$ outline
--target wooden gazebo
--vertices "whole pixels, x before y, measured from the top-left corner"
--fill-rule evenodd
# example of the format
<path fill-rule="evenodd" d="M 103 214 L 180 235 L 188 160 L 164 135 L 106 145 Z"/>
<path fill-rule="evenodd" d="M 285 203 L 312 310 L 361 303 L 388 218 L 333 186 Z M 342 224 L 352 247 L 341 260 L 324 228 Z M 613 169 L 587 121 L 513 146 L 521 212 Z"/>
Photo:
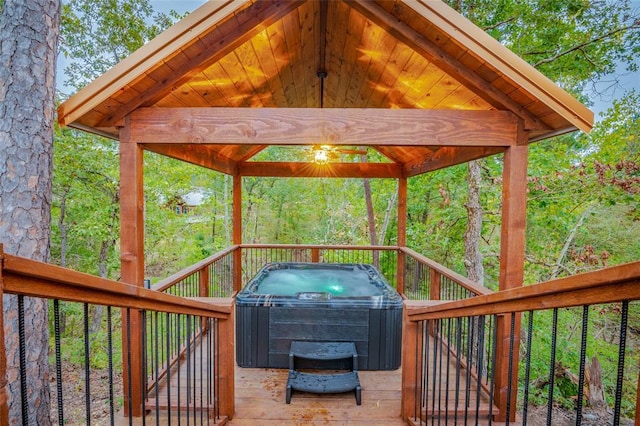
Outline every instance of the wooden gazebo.
<path fill-rule="evenodd" d="M 398 246 L 405 246 L 406 178 L 495 154 L 504 154 L 503 202 L 499 289 L 521 287 L 523 279 L 528 144 L 575 130 L 590 131 L 594 114 L 531 66 L 441 1 L 415 0 L 286 1 L 232 0 L 206 3 L 60 105 L 58 113 L 60 124 L 119 140 L 121 179 L 121 249 L 122 281 L 142 286 L 144 277 L 143 150 L 148 150 L 234 176 L 233 244 L 241 244 L 241 185 L 243 176 L 391 178 L 399 180 Z M 369 147 L 388 159 L 381 162 L 329 162 L 321 166 L 311 161 L 265 163 L 251 159 L 266 148 L 280 145 L 348 147 Z"/>

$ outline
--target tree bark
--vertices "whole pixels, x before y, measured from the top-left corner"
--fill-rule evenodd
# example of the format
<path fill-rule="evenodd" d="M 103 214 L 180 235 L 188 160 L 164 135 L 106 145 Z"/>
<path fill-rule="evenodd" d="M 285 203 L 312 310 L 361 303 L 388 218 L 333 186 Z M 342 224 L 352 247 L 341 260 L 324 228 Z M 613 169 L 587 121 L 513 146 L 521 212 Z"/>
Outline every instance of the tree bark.
<path fill-rule="evenodd" d="M 483 211 L 480 202 L 481 168 L 479 161 L 472 161 L 468 163 L 468 198 L 465 206 L 467 210 L 467 228 L 464 237 L 464 262 L 468 278 L 480 285 L 484 285 L 484 278 L 483 257 L 480 251 L 480 244 L 483 216 Z"/>
<path fill-rule="evenodd" d="M 49 258 L 51 207 L 51 189 L 55 82 L 55 70 L 60 12 L 60 0 L 5 0 L 0 18 L 0 147 L 0 195 L 2 202 L 0 213 L 0 238 L 6 252 L 46 262 Z M 24 311 L 26 353 L 27 393 L 27 419 L 22 419 L 18 327 L 18 296 L 5 295 L 3 300 L 5 341 L 7 356 L 9 424 L 50 424 L 48 354 L 48 305 L 46 299 L 24 298 Z"/>

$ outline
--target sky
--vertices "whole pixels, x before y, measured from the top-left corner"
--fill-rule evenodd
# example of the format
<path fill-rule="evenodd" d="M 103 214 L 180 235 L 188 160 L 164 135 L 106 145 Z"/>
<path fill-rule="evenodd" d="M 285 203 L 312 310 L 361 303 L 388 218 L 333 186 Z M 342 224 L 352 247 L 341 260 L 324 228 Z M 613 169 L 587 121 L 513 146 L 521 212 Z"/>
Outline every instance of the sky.
<path fill-rule="evenodd" d="M 593 87 L 593 90 L 604 94 L 597 96 L 589 96 L 594 103 L 590 108 L 595 112 L 597 116 L 605 111 L 611 106 L 613 101 L 622 96 L 624 92 L 633 88 L 640 92 L 640 70 L 633 73 L 626 71 L 622 65 L 616 73 L 616 77 L 604 78 Z M 151 0 L 150 2 L 156 11 L 168 13 L 172 9 L 181 14 L 193 11 L 201 5 L 207 2 L 204 0 Z M 640 0 L 635 0 L 631 2 L 633 9 L 640 10 Z M 58 85 L 65 78 L 61 68 L 58 73 Z M 59 58 L 60 66 L 64 66 L 64 58 Z M 617 80 L 616 84 L 612 83 Z M 640 57 L 638 60 L 640 65 Z"/>

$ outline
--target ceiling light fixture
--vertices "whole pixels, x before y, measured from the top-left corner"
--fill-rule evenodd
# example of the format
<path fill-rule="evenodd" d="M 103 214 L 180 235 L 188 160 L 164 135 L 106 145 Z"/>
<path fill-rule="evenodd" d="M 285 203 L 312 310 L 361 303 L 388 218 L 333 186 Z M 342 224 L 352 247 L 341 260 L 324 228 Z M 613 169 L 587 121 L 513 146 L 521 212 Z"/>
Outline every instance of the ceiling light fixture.
<path fill-rule="evenodd" d="M 319 165 L 324 165 L 328 163 L 329 159 L 329 152 L 331 148 L 331 147 L 322 145 L 324 146 L 318 146 L 313 148 L 314 156 L 314 162 Z"/>

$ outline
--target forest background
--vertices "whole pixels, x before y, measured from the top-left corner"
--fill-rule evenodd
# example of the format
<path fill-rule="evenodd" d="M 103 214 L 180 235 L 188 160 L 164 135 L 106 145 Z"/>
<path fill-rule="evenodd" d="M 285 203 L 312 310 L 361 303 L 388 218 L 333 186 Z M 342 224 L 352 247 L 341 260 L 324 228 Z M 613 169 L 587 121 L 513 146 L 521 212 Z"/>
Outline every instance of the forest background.
<path fill-rule="evenodd" d="M 640 251 L 640 189 L 638 165 L 640 154 L 640 95 L 636 89 L 619 86 L 622 73 L 638 74 L 640 43 L 640 15 L 633 2 L 457 1 L 448 3 L 586 104 L 610 105 L 600 113 L 591 134 L 575 133 L 530 145 L 526 270 L 525 281 L 529 283 L 636 260 Z M 395 180 L 370 180 L 372 213 L 368 212 L 363 179 L 286 179 L 244 178 L 243 237 L 245 242 L 342 244 L 396 243 Z M 56 130 L 54 185 L 54 216 L 52 260 L 72 268 L 117 279 L 119 274 L 118 231 L 118 142 L 68 129 Z M 160 279 L 230 244 L 230 179 L 221 174 L 145 152 L 146 234 L 147 277 Z M 476 279 L 493 289 L 497 283 L 502 157 L 498 155 L 475 163 L 479 174 L 470 178 L 469 166 L 463 165 L 408 179 L 408 246 L 465 275 L 470 260 L 464 244 L 470 213 L 469 186 L 476 186 L 482 223 L 478 247 L 484 274 Z M 181 17 L 175 10 L 165 13 L 154 10 L 154 4 L 165 10 L 171 2 L 104 0 L 97 2 L 73 0 L 64 3 L 60 46 L 64 67 L 59 72 L 61 100 L 89 82 Z M 269 150 L 262 159 L 276 161 L 292 155 L 290 151 Z M 176 206 L 186 206 L 188 214 L 176 214 Z"/>
<path fill-rule="evenodd" d="M 637 260 L 640 253 L 640 95 L 634 88 L 626 90 L 618 85 L 621 73 L 638 73 L 640 46 L 640 14 L 631 1 L 582 1 L 448 0 L 449 4 L 587 105 L 602 104 L 609 97 L 616 98 L 601 112 L 591 134 L 574 133 L 530 145 L 525 284 Z M 243 239 L 246 243 L 396 244 L 396 182 L 392 180 L 244 178 L 243 185 Z M 495 290 L 498 283 L 502 156 L 496 156 L 413 178 L 408 181 L 407 246 Z M 119 180 L 117 142 L 69 129 L 55 129 L 51 263 L 114 279 L 119 279 Z M 146 277 L 157 281 L 231 244 L 231 182 L 228 176 L 145 152 Z M 180 18 L 179 13 L 157 11 L 150 0 L 70 0 L 63 5 L 60 53 L 66 59 L 58 94 L 62 101 Z M 269 150 L 263 160 L 279 160 L 292 155 L 290 151 Z M 630 324 L 640 331 L 640 310 L 633 304 Z M 92 329 L 97 330 L 102 315 L 95 309 Z M 603 333 L 603 340 L 615 340 L 611 333 Z"/>

